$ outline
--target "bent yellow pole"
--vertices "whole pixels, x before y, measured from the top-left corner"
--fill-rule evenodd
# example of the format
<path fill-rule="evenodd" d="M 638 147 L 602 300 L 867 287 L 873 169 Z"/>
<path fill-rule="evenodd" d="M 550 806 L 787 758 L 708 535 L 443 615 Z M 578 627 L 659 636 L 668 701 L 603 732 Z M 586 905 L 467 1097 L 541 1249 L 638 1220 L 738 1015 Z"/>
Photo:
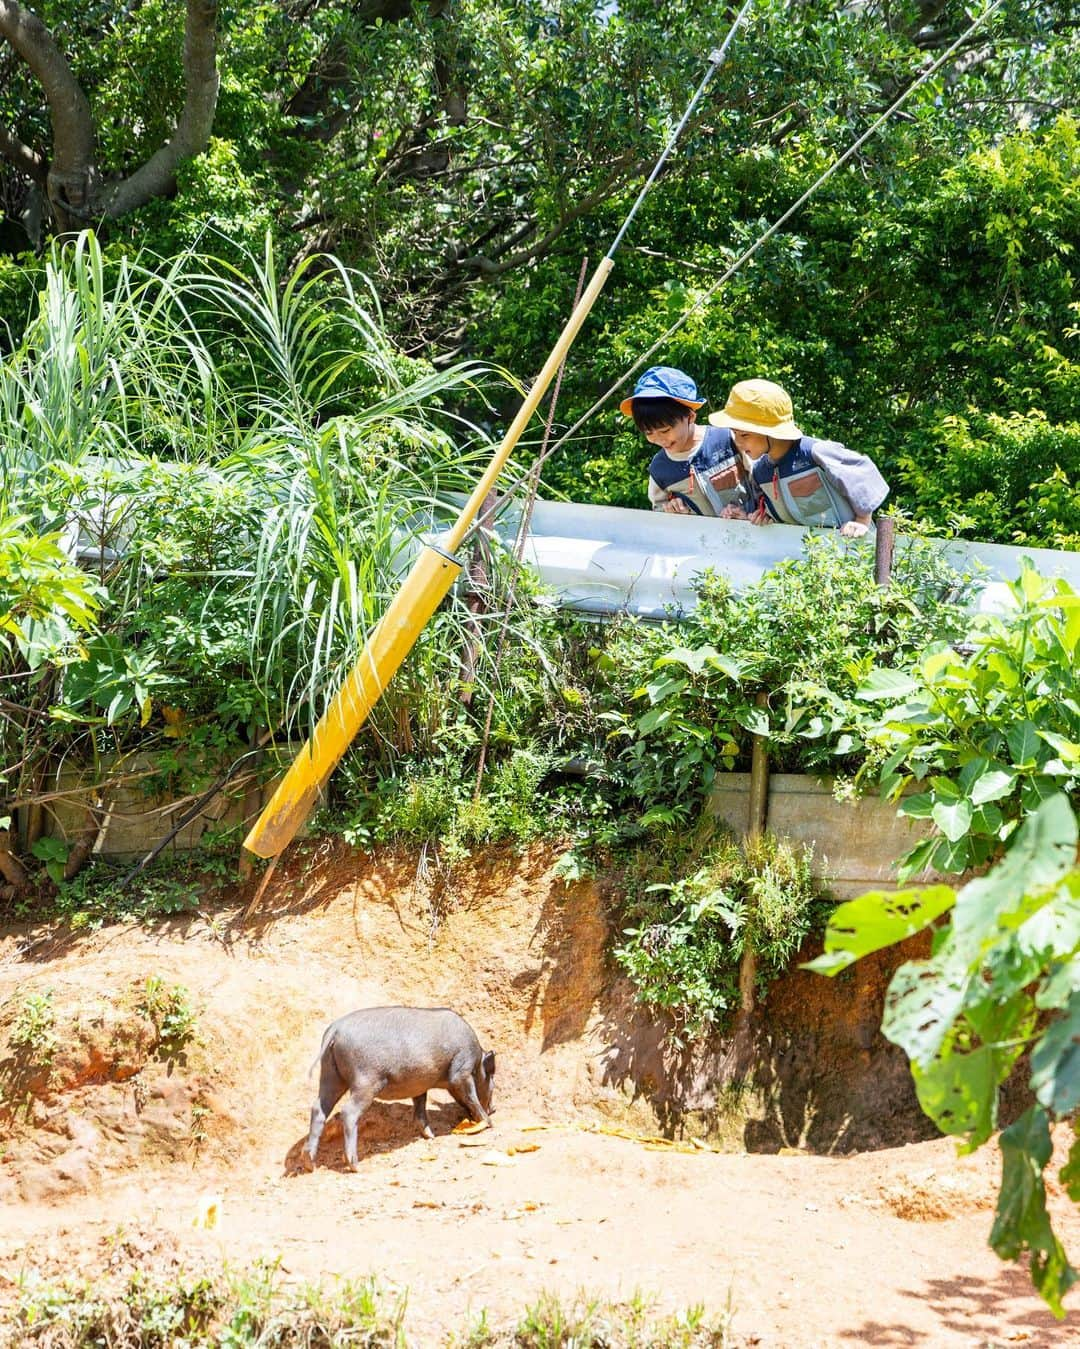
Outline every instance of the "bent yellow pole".
<path fill-rule="evenodd" d="M 265 858 L 275 857 L 285 848 L 308 817 L 321 789 L 463 567 L 452 554 L 461 545 L 487 494 L 491 490 L 594 303 L 614 265 L 610 254 L 600 264 L 483 475 L 439 548 L 425 547 L 368 639 L 353 669 L 326 709 L 308 742 L 303 746 L 243 843 L 246 850 Z"/>

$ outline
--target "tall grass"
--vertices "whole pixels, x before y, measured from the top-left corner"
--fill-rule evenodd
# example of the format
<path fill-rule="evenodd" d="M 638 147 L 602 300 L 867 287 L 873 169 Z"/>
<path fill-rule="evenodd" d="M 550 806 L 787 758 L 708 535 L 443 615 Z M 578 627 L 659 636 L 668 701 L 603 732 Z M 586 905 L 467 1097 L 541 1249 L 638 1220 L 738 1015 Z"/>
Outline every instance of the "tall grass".
<path fill-rule="evenodd" d="M 499 371 L 468 361 L 438 372 L 395 351 L 371 287 L 331 258 L 311 259 L 279 277 L 271 244 L 243 268 L 191 253 L 165 263 L 151 257 L 108 259 L 88 232 L 50 254 L 37 312 L 0 370 L 0 518 L 19 513 L 44 532 L 65 527 L 72 547 L 79 532 L 108 596 L 100 615 L 101 631 L 118 639 L 110 646 L 72 647 L 62 655 L 64 691 L 91 690 L 66 714 L 122 730 L 112 709 L 124 711 L 128 740 L 152 734 L 156 700 L 222 719 L 300 732 L 319 714 L 395 590 L 421 532 L 439 527 L 451 511 L 449 494 L 470 488 L 489 449 L 485 433 L 444 406 L 451 400 L 487 414 L 485 388 L 501 380 Z M 371 743 L 390 753 L 427 745 L 456 714 L 461 650 L 476 623 L 456 591 L 437 615 L 370 726 Z M 517 692 L 481 643 L 473 679 L 481 698 L 493 686 L 511 701 Z M 135 701 L 117 694 L 142 671 Z M 524 607 L 510 620 L 524 630 L 531 623 Z M 56 742 L 57 727 L 48 724 L 42 739 Z"/>

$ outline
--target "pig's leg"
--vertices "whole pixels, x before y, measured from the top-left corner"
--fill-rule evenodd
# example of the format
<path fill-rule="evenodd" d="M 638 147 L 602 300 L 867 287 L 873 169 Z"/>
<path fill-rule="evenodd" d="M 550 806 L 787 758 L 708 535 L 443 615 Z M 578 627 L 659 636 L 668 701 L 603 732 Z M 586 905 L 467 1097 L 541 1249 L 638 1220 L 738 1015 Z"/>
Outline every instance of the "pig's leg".
<path fill-rule="evenodd" d="M 314 1169 L 319 1141 L 327 1120 L 337 1102 L 345 1091 L 346 1083 L 341 1077 L 332 1061 L 327 1057 L 322 1060 L 320 1068 L 319 1094 L 311 1110 L 309 1137 L 302 1156 L 307 1157 L 305 1164 L 308 1170 Z"/>
<path fill-rule="evenodd" d="M 448 1086 L 450 1093 L 459 1104 L 465 1109 L 473 1120 L 490 1124 L 489 1116 L 482 1107 L 478 1097 L 472 1072 L 468 1071 L 450 1080 Z"/>
<path fill-rule="evenodd" d="M 432 1139 L 434 1135 L 429 1123 L 426 1108 L 426 1092 L 412 1098 L 414 1115 L 421 1128 L 423 1136 L 428 1139 Z"/>
<path fill-rule="evenodd" d="M 342 1118 L 346 1159 L 353 1171 L 359 1168 L 358 1156 L 357 1129 L 359 1120 L 370 1106 L 376 1095 L 374 1086 L 365 1082 L 355 1084 L 350 1091 L 348 1098 L 340 1113 Z"/>

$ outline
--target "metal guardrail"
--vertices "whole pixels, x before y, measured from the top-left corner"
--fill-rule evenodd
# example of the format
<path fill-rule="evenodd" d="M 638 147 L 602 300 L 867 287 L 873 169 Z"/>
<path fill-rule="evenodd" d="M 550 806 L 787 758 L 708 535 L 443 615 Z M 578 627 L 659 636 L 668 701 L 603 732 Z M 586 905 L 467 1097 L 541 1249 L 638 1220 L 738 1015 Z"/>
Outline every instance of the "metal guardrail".
<path fill-rule="evenodd" d="M 647 618 L 680 618 L 696 608 L 694 578 L 710 568 L 727 577 L 737 590 L 748 586 L 781 561 L 801 556 L 807 529 L 777 524 L 756 527 L 745 522 L 671 515 L 653 511 L 537 500 L 523 552 L 558 606 L 600 616 L 626 612 Z M 1080 591 L 1080 553 L 943 539 L 934 541 L 950 564 L 962 571 L 976 564 L 984 571 L 976 585 L 978 610 L 998 610 L 1007 605 L 1006 583 L 1016 579 L 1025 556 L 1043 576 L 1061 576 Z M 519 509 L 515 504 L 501 514 L 494 531 L 510 548 L 516 534 Z M 897 534 L 894 547 L 899 555 L 908 540 Z"/>

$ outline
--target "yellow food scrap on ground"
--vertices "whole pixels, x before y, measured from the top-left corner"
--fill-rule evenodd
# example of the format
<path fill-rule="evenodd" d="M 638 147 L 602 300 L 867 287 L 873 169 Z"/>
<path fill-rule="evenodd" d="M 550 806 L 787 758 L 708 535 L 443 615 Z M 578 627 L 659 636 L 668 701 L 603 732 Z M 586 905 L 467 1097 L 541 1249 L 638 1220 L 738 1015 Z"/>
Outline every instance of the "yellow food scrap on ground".
<path fill-rule="evenodd" d="M 211 1230 L 216 1228 L 220 1219 L 221 1197 L 217 1195 L 204 1195 L 199 1198 L 196 1214 L 193 1220 L 192 1226 Z"/>

